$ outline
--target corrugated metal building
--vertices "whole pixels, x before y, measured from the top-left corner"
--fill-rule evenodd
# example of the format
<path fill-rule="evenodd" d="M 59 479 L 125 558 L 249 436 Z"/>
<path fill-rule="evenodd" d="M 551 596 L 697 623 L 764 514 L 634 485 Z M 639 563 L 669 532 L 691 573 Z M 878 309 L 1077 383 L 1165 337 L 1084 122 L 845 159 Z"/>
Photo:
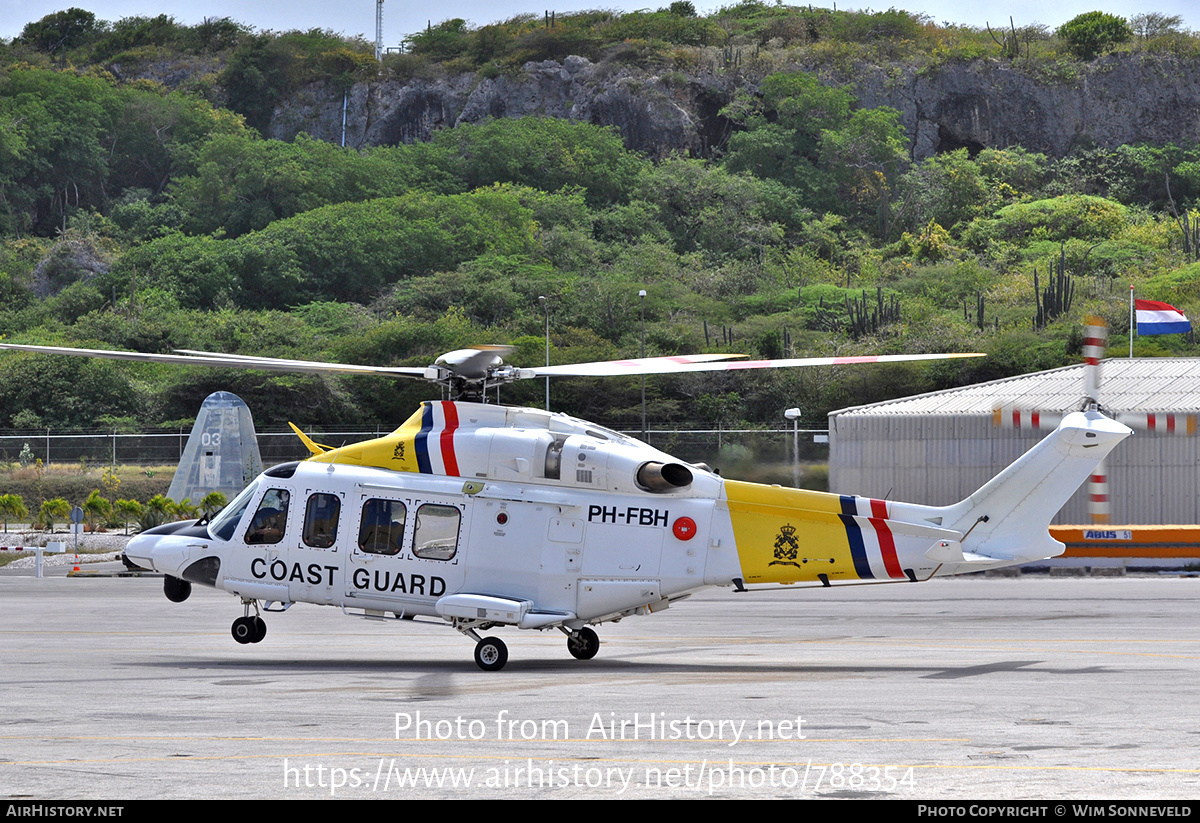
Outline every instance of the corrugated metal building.
<path fill-rule="evenodd" d="M 1079 365 L 829 413 L 831 491 L 935 505 L 954 503 L 977 489 L 1046 434 L 999 428 L 993 423 L 993 410 L 1000 405 L 1057 412 L 1077 411 L 1083 400 L 1084 365 Z M 1200 524 L 1200 437 L 1138 431 L 1116 449 L 1107 462 L 1113 524 Z M 1107 359 L 1102 363 L 1101 401 L 1108 412 L 1200 413 L 1200 358 Z M 1056 523 L 1088 523 L 1085 485 L 1059 513 Z"/>

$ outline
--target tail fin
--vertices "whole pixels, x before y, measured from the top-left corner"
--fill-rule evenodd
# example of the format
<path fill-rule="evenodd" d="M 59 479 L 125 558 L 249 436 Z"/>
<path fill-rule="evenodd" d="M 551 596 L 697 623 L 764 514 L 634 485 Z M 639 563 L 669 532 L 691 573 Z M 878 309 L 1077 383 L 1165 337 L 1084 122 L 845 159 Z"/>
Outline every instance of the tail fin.
<path fill-rule="evenodd" d="M 1095 467 L 1133 430 L 1095 411 L 1067 414 L 1055 431 L 968 498 L 951 506 L 939 508 L 894 504 L 893 516 L 912 522 L 930 522 L 964 534 L 961 543 L 964 554 L 980 559 L 1020 562 L 1057 556 L 1062 553 L 1063 545 L 1049 536 L 1048 527 L 1052 518 L 1087 479 Z"/>
<path fill-rule="evenodd" d="M 263 470 L 262 462 L 250 409 L 242 399 L 229 392 L 219 391 L 211 394 L 203 401 L 168 491 L 171 500 L 200 500 L 212 492 L 220 492 L 230 501 Z"/>

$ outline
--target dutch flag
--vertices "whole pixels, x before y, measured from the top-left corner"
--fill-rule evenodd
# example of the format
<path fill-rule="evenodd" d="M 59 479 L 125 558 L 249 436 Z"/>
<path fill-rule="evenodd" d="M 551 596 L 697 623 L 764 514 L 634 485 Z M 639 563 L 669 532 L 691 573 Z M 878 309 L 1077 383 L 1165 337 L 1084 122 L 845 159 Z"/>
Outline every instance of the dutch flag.
<path fill-rule="evenodd" d="M 1180 310 L 1168 304 L 1150 300 L 1137 299 L 1135 302 L 1137 329 L 1138 336 L 1184 333 L 1191 331 L 1190 322 Z"/>

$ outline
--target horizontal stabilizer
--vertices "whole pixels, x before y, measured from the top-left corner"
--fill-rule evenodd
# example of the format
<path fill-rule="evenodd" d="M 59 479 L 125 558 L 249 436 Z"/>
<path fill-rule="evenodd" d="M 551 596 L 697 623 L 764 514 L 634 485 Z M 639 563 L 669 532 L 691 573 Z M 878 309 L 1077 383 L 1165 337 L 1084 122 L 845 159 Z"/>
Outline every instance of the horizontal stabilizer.
<path fill-rule="evenodd" d="M 333 447 L 318 444 L 306 435 L 294 424 L 290 422 L 288 424 L 313 456 L 319 455 L 331 450 Z"/>

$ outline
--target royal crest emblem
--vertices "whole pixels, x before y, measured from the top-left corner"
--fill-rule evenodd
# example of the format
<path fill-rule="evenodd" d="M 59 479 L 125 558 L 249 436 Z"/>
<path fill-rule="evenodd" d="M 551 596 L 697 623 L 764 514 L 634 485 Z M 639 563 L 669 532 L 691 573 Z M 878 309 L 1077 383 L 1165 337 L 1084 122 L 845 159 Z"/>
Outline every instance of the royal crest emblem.
<path fill-rule="evenodd" d="M 767 565 L 789 565 L 800 566 L 797 562 L 799 545 L 796 535 L 796 528 L 789 523 L 781 527 L 774 544 L 774 560 Z"/>
<path fill-rule="evenodd" d="M 403 460 L 405 456 L 405 446 L 404 442 L 398 442 L 393 453 L 393 459 L 398 460 Z"/>

